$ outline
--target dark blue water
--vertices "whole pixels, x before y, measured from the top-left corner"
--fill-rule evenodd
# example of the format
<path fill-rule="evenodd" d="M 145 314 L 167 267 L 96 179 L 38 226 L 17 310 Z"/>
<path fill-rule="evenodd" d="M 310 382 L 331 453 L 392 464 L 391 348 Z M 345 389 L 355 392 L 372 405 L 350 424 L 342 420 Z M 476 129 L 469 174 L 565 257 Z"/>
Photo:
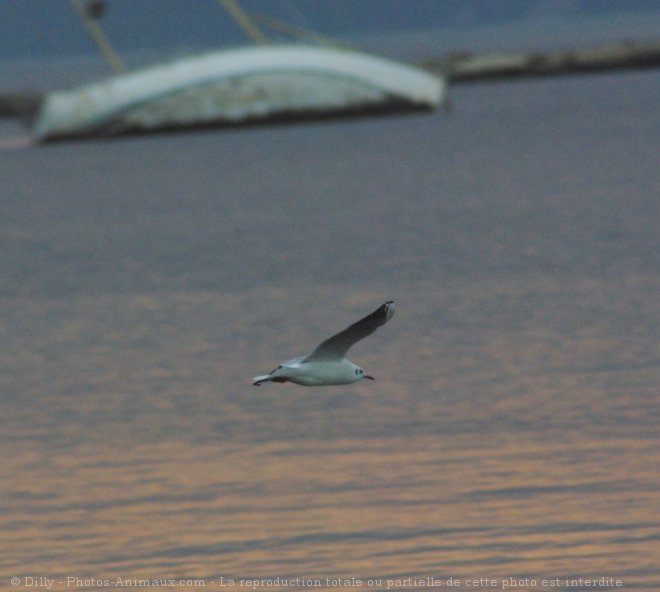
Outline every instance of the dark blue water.
<path fill-rule="evenodd" d="M 649 72 L 452 88 L 452 113 L 130 138 L 21 148 L 19 128 L 3 123 L 0 157 L 0 386 L 2 417 L 1 579 L 27 587 L 35 577 L 53 578 L 55 590 L 82 578 L 80 589 L 101 589 L 90 580 L 200 578 L 207 588 L 251 578 L 271 578 L 264 588 L 306 587 L 277 584 L 274 578 L 309 578 L 308 589 L 422 589 L 421 578 L 461 581 L 454 589 L 493 589 L 469 584 L 482 577 L 519 590 L 611 589 L 607 577 L 627 590 L 658 590 L 658 387 L 660 380 L 659 200 L 660 76 Z M 250 378 L 300 354 L 389 299 L 396 300 L 397 314 L 389 324 L 351 351 L 351 355 L 377 382 L 318 390 L 281 384 L 254 389 Z M 324 578 L 363 580 L 335 585 Z"/>

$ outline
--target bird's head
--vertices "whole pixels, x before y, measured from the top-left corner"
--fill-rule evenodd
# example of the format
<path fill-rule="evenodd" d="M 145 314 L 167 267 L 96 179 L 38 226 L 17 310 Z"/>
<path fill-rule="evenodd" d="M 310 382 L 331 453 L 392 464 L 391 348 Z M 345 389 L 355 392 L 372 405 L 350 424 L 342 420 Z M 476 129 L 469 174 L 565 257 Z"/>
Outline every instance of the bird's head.
<path fill-rule="evenodd" d="M 355 372 L 358 377 L 358 380 L 364 379 L 368 379 L 374 381 L 375 379 L 374 377 L 365 373 L 363 369 L 357 366 L 355 368 Z"/>

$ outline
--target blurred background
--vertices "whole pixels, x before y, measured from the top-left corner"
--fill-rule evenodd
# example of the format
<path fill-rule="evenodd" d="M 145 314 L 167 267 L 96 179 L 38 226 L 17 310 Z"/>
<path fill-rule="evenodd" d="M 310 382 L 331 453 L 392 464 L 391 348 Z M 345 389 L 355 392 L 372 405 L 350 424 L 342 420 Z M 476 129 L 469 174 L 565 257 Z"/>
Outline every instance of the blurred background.
<path fill-rule="evenodd" d="M 32 146 L 19 119 L 0 119 L 0 386 L 2 430 L 0 579 L 27 587 L 35 576 L 55 579 L 53 589 L 65 589 L 68 577 L 104 580 L 197 578 L 211 588 L 228 579 L 271 578 L 268 589 L 283 588 L 274 578 L 309 578 L 306 588 L 410 589 L 404 578 L 468 579 L 476 577 L 529 579 L 525 590 L 575 590 L 574 579 L 618 578 L 623 589 L 650 591 L 660 588 L 655 550 L 658 528 L 658 385 L 660 381 L 659 170 L 660 78 L 654 69 L 449 86 L 453 110 L 421 114 L 176 133 Z M 660 11 L 658 2 L 344 0 L 243 0 L 242 7 L 404 62 L 445 59 L 449 53 L 543 51 L 657 39 Z M 0 6 L 0 93 L 45 92 L 111 76 L 66 1 L 6 0 Z M 251 42 L 213 1 L 109 0 L 100 24 L 129 67 Z M 376 377 L 375 383 L 313 389 L 287 384 L 252 387 L 250 378 L 308 350 L 389 299 L 397 301 L 393 320 L 350 352 L 350 358 Z M 327 586 L 325 578 L 362 578 L 361 586 Z"/>
<path fill-rule="evenodd" d="M 443 59 L 449 53 L 543 51 L 605 45 L 615 43 L 657 41 L 660 8 L 655 0 L 617 0 L 605 2 L 597 0 L 414 0 L 408 3 L 397 0 L 334 0 L 241 0 L 238 5 L 249 15 L 279 22 L 386 56 L 409 61 Z M 82 5 L 101 6 L 100 10 L 92 11 L 106 35 L 129 66 L 141 65 L 221 47 L 233 47 L 251 42 L 218 0 L 196 0 L 183 6 L 175 0 L 92 0 Z M 59 58 L 77 58 L 78 83 L 82 78 L 97 79 L 112 72 L 107 64 L 100 66 L 101 58 L 68 0 L 5 0 L 0 7 L 0 58 L 3 62 L 3 93 L 15 88 L 43 91 L 64 83 L 66 76 L 60 72 L 39 72 L 36 63 Z M 91 74 L 80 71 L 85 60 L 99 60 Z M 276 31 L 267 30 L 271 39 L 283 38 Z"/>

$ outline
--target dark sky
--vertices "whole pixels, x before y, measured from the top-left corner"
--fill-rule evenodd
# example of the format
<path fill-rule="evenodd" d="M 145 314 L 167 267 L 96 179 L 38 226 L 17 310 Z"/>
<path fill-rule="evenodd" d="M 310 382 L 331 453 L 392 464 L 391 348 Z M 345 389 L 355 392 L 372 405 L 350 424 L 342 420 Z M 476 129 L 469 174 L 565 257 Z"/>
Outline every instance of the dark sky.
<path fill-rule="evenodd" d="M 548 20 L 553 23 L 568 23 L 572 21 L 605 21 L 620 18 L 625 22 L 648 23 L 647 31 L 657 30 L 660 19 L 660 2 L 655 0 L 304 0 L 239 0 L 245 11 L 275 17 L 318 33 L 349 39 L 362 35 L 401 31 L 440 30 L 446 33 L 479 29 L 490 25 L 515 26 Z M 214 0 L 105 0 L 108 8 L 100 23 L 109 38 L 120 51 L 212 48 L 243 43 L 248 41 L 235 23 L 228 17 Z M 68 0 L 1 0 L 0 5 L 0 59 L 89 53 L 93 48 Z M 636 31 L 612 31 L 614 41 L 639 34 L 639 24 Z"/>

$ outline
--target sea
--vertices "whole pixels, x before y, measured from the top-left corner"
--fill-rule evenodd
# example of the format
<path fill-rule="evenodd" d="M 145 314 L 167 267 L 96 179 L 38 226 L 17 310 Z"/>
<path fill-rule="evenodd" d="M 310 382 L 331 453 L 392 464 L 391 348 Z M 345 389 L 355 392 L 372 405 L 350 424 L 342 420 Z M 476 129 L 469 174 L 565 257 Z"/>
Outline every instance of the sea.
<path fill-rule="evenodd" d="M 375 591 L 379 590 L 660 591 L 660 165 L 660 74 L 646 71 L 462 85 L 450 88 L 451 109 L 415 114 L 33 145 L 18 121 L 0 121 L 0 589 L 91 590 L 150 589 Z M 310 388 L 289 384 L 252 385 L 252 377 L 301 354 L 391 299 L 397 304 L 393 320 L 351 350 L 349 357 L 377 379 L 346 386 Z"/>

